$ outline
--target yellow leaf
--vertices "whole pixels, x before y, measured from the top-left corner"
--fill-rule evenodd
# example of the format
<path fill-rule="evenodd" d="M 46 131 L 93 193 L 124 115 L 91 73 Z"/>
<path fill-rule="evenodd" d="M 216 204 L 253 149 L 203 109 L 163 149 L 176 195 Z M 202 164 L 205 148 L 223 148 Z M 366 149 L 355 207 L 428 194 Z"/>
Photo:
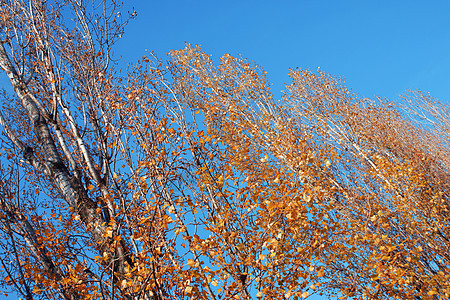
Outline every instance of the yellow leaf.
<path fill-rule="evenodd" d="M 127 287 L 127 280 L 124 279 L 121 281 L 121 285 L 122 289 Z"/>
<path fill-rule="evenodd" d="M 36 286 L 34 286 L 33 291 L 35 293 L 39 295 L 42 293 L 42 290 Z"/>
<path fill-rule="evenodd" d="M 192 288 L 193 287 L 189 286 L 187 287 L 186 287 L 184 291 L 185 291 L 185 294 L 190 295 L 192 292 Z"/>
<path fill-rule="evenodd" d="M 242 244 L 238 244 L 236 247 L 239 251 L 243 251 L 245 248 L 246 247 Z"/>
<path fill-rule="evenodd" d="M 318 272 L 318 277 L 323 277 L 324 275 L 324 271 L 322 267 Z"/>
<path fill-rule="evenodd" d="M 108 227 L 105 232 L 104 236 L 107 237 L 112 237 L 112 229 L 109 227 Z"/>
<path fill-rule="evenodd" d="M 193 267 L 191 268 L 195 267 L 195 263 L 192 259 L 188 259 L 187 262 L 188 266 Z"/>
<path fill-rule="evenodd" d="M 263 294 L 260 290 L 256 295 L 257 298 L 262 298 L 263 296 Z"/>
<path fill-rule="evenodd" d="M 87 188 L 90 190 L 94 189 L 93 188 L 93 185 L 91 183 Z"/>
<path fill-rule="evenodd" d="M 303 198 L 306 202 L 310 203 L 308 202 L 311 202 L 312 199 L 310 195 L 308 194 L 303 194 Z"/>

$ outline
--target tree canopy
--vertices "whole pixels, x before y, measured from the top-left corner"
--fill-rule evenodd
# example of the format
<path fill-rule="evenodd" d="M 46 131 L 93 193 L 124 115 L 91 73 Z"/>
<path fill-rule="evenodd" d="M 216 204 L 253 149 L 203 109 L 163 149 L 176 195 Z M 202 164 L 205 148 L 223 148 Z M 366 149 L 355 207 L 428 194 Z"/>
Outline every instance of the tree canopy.
<path fill-rule="evenodd" d="M 225 55 L 216 63 L 198 47 L 189 45 L 163 59 L 151 53 L 125 71 L 118 70 L 112 50 L 129 20 L 117 13 L 121 6 L 115 1 L 41 1 L 1 0 L 0 67 L 11 83 L 13 93 L 3 91 L 1 112 L 0 229 L 0 286 L 4 293 L 13 292 L 27 299 L 304 299 L 315 293 L 346 299 L 437 299 L 450 298 L 449 149 L 449 107 L 422 92 L 407 92 L 399 105 L 380 98 L 368 99 L 352 93 L 340 79 L 318 70 L 290 70 L 290 82 L 280 99 L 273 98 L 266 72 L 242 58 Z"/>

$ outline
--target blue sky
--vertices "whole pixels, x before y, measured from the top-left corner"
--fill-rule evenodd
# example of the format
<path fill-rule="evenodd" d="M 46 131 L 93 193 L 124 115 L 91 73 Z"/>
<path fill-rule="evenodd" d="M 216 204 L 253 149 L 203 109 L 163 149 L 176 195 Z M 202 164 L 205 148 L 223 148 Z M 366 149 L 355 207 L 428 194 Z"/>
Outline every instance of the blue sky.
<path fill-rule="evenodd" d="M 304 0 L 296 1 L 146 1 L 142 0 L 130 2 L 138 13 L 137 19 L 128 26 L 126 33 L 115 51 L 131 63 L 145 55 L 145 49 L 153 50 L 162 58 L 169 50 L 182 48 L 186 42 L 201 45 L 202 49 L 216 60 L 224 54 L 241 55 L 263 67 L 268 73 L 275 95 L 289 82 L 288 75 L 289 68 L 309 68 L 314 70 L 319 67 L 326 72 L 344 77 L 348 87 L 356 93 L 369 97 L 377 95 L 394 99 L 409 89 L 420 89 L 445 102 L 450 101 L 450 74 L 450 1 L 308 1 Z"/>

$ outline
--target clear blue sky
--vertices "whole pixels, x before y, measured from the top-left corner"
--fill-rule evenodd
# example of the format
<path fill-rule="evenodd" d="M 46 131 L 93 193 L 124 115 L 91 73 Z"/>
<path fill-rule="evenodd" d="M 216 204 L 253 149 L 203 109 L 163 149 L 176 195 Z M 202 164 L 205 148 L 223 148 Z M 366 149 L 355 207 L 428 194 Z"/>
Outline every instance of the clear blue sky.
<path fill-rule="evenodd" d="M 152 50 L 162 57 L 171 50 L 183 48 L 185 43 L 198 44 L 216 60 L 224 54 L 241 55 L 263 67 L 267 71 L 276 96 L 288 81 L 289 68 L 309 68 L 314 70 L 318 67 L 331 74 L 343 76 L 348 86 L 355 92 L 368 97 L 379 95 L 393 100 L 407 89 L 420 89 L 445 102 L 450 103 L 450 1 L 420 1 L 416 0 L 388 1 L 320 1 L 316 0 L 278 1 L 233 1 L 196 1 L 192 0 L 164 1 L 127 1 L 126 6 L 134 6 L 138 14 L 137 19 L 130 23 L 122 40 L 118 44 L 115 52 L 129 62 L 134 62 L 146 54 L 145 49 Z M 318 297 L 309 299 L 325 299 Z"/>
<path fill-rule="evenodd" d="M 182 48 L 186 42 L 199 45 L 216 60 L 224 54 L 241 55 L 263 67 L 268 72 L 275 94 L 289 82 L 288 75 L 289 68 L 309 68 L 314 70 L 318 67 L 331 74 L 343 76 L 347 84 L 354 92 L 369 97 L 377 95 L 394 99 L 408 89 L 420 89 L 445 102 L 450 101 L 450 1 L 363 1 L 315 1 L 311 0 L 285 1 L 186 1 L 129 1 L 138 13 L 137 20 L 131 22 L 117 50 L 126 60 L 132 62 L 145 55 L 145 49 L 153 50 L 161 57 L 173 49 Z"/>

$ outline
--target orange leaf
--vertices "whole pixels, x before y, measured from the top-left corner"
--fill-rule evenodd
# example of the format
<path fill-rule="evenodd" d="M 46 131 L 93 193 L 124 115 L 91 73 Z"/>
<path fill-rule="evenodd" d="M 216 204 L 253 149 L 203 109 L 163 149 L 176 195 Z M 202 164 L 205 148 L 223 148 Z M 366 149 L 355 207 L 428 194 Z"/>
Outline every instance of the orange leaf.
<path fill-rule="evenodd" d="M 323 277 L 324 275 L 324 271 L 322 267 L 318 272 L 318 277 Z"/>

